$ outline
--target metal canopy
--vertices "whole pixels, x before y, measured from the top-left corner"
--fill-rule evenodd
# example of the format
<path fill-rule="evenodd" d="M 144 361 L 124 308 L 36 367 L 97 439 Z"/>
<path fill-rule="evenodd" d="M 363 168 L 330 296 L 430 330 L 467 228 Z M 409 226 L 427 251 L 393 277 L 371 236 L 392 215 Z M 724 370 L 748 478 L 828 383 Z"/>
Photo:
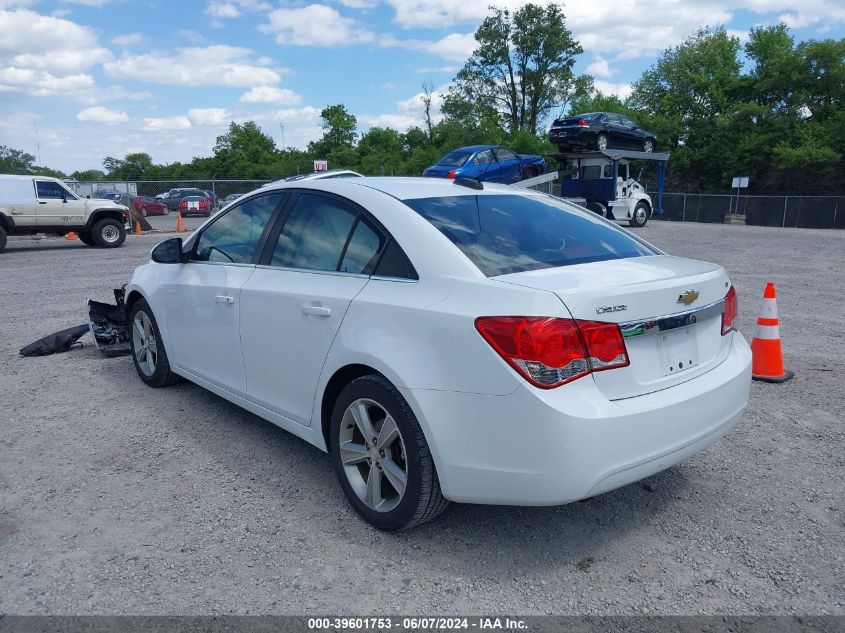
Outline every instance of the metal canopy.
<path fill-rule="evenodd" d="M 572 160 L 584 158 L 606 158 L 612 160 L 619 160 L 623 159 L 634 160 L 645 160 L 659 162 L 664 162 L 668 161 L 670 155 L 666 152 L 649 152 L 613 149 L 597 150 L 582 152 L 562 152 L 548 153 L 547 156 L 560 160 Z"/>

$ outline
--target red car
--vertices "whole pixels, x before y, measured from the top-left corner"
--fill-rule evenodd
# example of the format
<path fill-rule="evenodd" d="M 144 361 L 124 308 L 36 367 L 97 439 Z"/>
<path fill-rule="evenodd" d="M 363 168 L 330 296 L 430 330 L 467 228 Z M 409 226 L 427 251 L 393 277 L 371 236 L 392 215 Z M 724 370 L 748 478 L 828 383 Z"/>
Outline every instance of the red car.
<path fill-rule="evenodd" d="M 195 215 L 210 217 L 211 213 L 211 200 L 205 196 L 194 195 L 184 197 L 180 202 L 178 209 L 182 216 Z"/>
<path fill-rule="evenodd" d="M 133 206 L 135 211 L 144 217 L 156 215 L 168 215 L 170 211 L 165 203 L 150 196 L 134 196 L 132 199 Z"/>

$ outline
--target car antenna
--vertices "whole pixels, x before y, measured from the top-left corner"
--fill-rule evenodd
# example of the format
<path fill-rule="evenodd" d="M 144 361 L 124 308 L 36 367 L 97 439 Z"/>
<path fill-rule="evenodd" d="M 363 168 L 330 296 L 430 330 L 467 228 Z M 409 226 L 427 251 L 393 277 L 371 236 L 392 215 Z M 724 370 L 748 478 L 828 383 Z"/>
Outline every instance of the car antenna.
<path fill-rule="evenodd" d="M 502 148 L 506 140 L 507 140 L 511 134 L 507 133 L 500 143 L 492 148 L 493 152 L 493 157 L 498 164 L 498 149 Z M 481 180 L 486 173 L 492 163 L 492 160 L 484 169 L 480 175 L 475 179 L 481 184 Z"/>

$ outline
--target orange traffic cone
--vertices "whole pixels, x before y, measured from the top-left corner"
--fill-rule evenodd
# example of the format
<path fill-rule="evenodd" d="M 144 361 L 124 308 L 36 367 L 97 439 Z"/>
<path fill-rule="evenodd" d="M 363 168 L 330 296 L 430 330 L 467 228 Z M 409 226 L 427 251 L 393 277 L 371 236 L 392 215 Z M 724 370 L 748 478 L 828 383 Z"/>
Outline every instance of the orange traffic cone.
<path fill-rule="evenodd" d="M 177 220 L 176 231 L 180 233 L 183 233 L 188 231 L 185 227 L 182 216 L 181 217 L 181 212 L 177 212 Z"/>
<path fill-rule="evenodd" d="M 778 322 L 775 285 L 769 281 L 765 287 L 763 303 L 752 342 L 752 379 L 775 383 L 785 382 L 793 377 L 794 373 L 784 368 Z"/>
<path fill-rule="evenodd" d="M 71 241 L 76 239 L 76 233 L 73 231 L 69 231 L 66 235 L 66 240 Z"/>
<path fill-rule="evenodd" d="M 133 234 L 136 235 L 141 235 L 143 234 L 141 228 L 140 222 L 136 219 L 134 226 Z"/>

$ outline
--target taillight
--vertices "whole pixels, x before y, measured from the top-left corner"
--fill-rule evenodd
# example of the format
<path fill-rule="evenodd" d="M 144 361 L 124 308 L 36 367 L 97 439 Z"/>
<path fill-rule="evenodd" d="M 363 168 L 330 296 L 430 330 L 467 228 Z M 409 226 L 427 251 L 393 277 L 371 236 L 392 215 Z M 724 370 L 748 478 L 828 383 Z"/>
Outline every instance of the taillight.
<path fill-rule="evenodd" d="M 577 126 L 582 127 L 589 127 L 589 123 L 588 121 L 584 119 L 580 119 L 577 124 Z"/>
<path fill-rule="evenodd" d="M 454 179 L 456 176 L 456 171 L 454 170 L 448 171 L 447 178 L 452 179 Z"/>
<path fill-rule="evenodd" d="M 477 330 L 502 358 L 534 386 L 547 389 L 554 388 L 594 372 L 630 365 L 623 337 L 618 324 L 545 317 L 479 317 L 475 322 Z"/>
<path fill-rule="evenodd" d="M 735 289 L 731 286 L 724 300 L 724 309 L 722 315 L 722 320 L 721 333 L 723 336 L 736 329 L 736 320 L 739 314 L 738 301 Z"/>
<path fill-rule="evenodd" d="M 199 208 L 203 209 L 207 209 L 208 207 L 208 205 L 206 201 L 205 200 L 201 200 L 200 202 L 199 200 Z"/>
<path fill-rule="evenodd" d="M 180 202 L 179 207 L 181 209 L 187 209 L 188 207 L 187 201 L 184 201 L 184 200 Z"/>

